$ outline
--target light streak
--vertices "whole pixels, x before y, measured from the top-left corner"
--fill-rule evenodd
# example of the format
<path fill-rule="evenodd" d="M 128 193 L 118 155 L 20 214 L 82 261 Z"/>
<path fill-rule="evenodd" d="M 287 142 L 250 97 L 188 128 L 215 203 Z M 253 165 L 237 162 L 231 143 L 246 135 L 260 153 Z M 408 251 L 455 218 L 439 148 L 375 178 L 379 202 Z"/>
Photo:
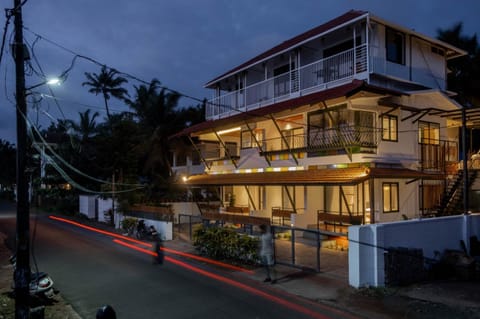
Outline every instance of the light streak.
<path fill-rule="evenodd" d="M 50 215 L 49 218 L 55 220 L 70 224 L 79 227 L 92 231 L 106 235 L 136 243 L 137 244 L 148 247 L 152 247 L 152 244 L 144 242 L 125 236 L 121 235 L 111 232 L 84 225 L 80 223 L 71 220 Z"/>
<path fill-rule="evenodd" d="M 216 265 L 233 270 L 239 271 L 251 274 L 254 274 L 254 271 L 246 269 L 241 267 L 228 264 L 218 261 L 203 257 L 175 250 L 169 248 L 163 247 L 161 249 L 167 252 L 182 256 L 201 261 Z"/>
<path fill-rule="evenodd" d="M 165 255 L 164 259 L 167 261 L 202 275 L 230 285 L 264 298 L 293 310 L 304 314 L 312 318 L 323 319 L 329 319 L 331 318 L 299 305 L 268 293 L 239 282 L 207 271 Z M 143 253 L 153 256 L 157 256 L 157 253 L 122 241 L 117 239 L 112 240 L 116 243 Z"/>
<path fill-rule="evenodd" d="M 141 241 L 125 236 L 121 235 L 111 232 L 98 229 L 93 227 L 87 226 L 77 222 L 68 219 L 57 217 L 52 215 L 48 218 L 59 221 L 71 224 L 75 226 L 79 227 L 106 235 L 125 240 L 144 246 L 151 248 L 152 244 Z M 179 251 L 169 248 L 162 247 L 161 249 L 167 252 L 182 256 L 201 261 L 223 267 L 224 268 L 247 273 L 251 274 L 255 273 L 253 271 L 237 266 L 232 265 L 218 261 L 203 257 Z"/>

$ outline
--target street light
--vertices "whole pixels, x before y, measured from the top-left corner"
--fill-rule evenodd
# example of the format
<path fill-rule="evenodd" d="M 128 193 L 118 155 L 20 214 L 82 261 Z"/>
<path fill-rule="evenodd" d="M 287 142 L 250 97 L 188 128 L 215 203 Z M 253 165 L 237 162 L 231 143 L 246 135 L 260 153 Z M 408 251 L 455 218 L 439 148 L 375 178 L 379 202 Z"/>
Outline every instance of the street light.
<path fill-rule="evenodd" d="M 62 79 L 58 77 L 54 77 L 47 79 L 44 81 L 34 85 L 30 87 L 25 88 L 26 91 L 29 91 L 35 88 L 45 85 L 53 86 L 55 85 L 59 85 L 62 83 Z"/>

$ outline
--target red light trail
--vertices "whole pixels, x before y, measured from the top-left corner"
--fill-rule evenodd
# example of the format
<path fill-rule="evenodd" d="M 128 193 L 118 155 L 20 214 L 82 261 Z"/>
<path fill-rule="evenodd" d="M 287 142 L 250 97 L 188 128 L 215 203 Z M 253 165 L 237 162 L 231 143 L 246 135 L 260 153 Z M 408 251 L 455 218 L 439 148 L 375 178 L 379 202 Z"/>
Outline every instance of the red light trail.
<path fill-rule="evenodd" d="M 165 256 L 164 259 L 169 262 L 210 278 L 220 281 L 248 292 L 264 298 L 298 312 L 317 319 L 330 319 L 325 315 L 321 314 L 297 304 L 244 284 L 228 278 L 209 272 L 168 256 Z M 71 220 L 50 215 L 50 219 L 66 223 L 95 232 L 109 236 L 114 237 L 113 242 L 140 252 L 156 257 L 157 253 L 151 250 L 152 244 L 121 235 L 111 232 L 84 225 L 80 223 Z M 253 274 L 254 272 L 250 270 L 213 260 L 207 258 L 163 247 L 161 249 L 167 252 L 216 265 L 229 269 Z M 139 247 L 138 245 L 143 246 L 148 248 Z M 333 309 L 328 308 L 331 312 Z"/>
<path fill-rule="evenodd" d="M 268 293 L 233 280 L 207 271 L 170 257 L 164 256 L 165 260 L 169 262 L 187 269 L 202 275 L 222 282 L 235 287 L 264 298 L 281 305 L 314 318 L 321 319 L 330 319 L 326 316 L 318 313 L 299 305 Z M 122 241 L 117 239 L 112 240 L 116 243 L 143 253 L 153 256 L 157 256 L 157 253 Z"/>

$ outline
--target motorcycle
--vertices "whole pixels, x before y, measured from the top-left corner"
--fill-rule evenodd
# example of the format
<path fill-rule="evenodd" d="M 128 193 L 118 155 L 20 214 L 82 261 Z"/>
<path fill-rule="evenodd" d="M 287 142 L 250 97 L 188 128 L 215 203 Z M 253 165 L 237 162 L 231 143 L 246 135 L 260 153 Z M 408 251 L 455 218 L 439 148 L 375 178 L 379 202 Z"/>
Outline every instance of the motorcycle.
<path fill-rule="evenodd" d="M 29 290 L 30 296 L 36 297 L 42 299 L 53 299 L 55 295 L 55 291 L 53 287 L 53 280 L 49 277 L 47 273 L 43 272 L 36 272 L 30 271 L 30 277 Z M 14 255 L 9 259 L 15 270 L 16 266 L 16 256 Z M 12 287 L 15 291 L 15 282 L 13 282 Z"/>
<path fill-rule="evenodd" d="M 154 227 L 155 226 L 150 226 L 148 229 L 143 220 L 139 220 L 137 225 L 136 234 L 137 239 L 141 239 L 139 240 L 145 239 L 153 241 L 157 239 L 158 235 L 158 233 Z"/>

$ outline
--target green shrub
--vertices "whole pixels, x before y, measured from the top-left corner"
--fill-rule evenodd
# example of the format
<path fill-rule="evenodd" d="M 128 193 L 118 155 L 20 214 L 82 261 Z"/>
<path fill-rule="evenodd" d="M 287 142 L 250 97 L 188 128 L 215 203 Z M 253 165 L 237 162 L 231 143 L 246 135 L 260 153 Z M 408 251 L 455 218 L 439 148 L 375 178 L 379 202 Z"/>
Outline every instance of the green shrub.
<path fill-rule="evenodd" d="M 194 231 L 194 247 L 202 254 L 215 259 L 237 261 L 248 264 L 254 264 L 258 263 L 258 248 L 259 242 L 258 238 L 253 237 L 235 232 L 233 229 L 218 227 L 204 227 L 202 226 Z"/>
<path fill-rule="evenodd" d="M 126 231 L 128 231 L 134 228 L 136 224 L 136 220 L 135 218 L 131 218 L 127 217 L 128 218 L 124 218 L 121 223 L 122 225 L 122 229 Z"/>

